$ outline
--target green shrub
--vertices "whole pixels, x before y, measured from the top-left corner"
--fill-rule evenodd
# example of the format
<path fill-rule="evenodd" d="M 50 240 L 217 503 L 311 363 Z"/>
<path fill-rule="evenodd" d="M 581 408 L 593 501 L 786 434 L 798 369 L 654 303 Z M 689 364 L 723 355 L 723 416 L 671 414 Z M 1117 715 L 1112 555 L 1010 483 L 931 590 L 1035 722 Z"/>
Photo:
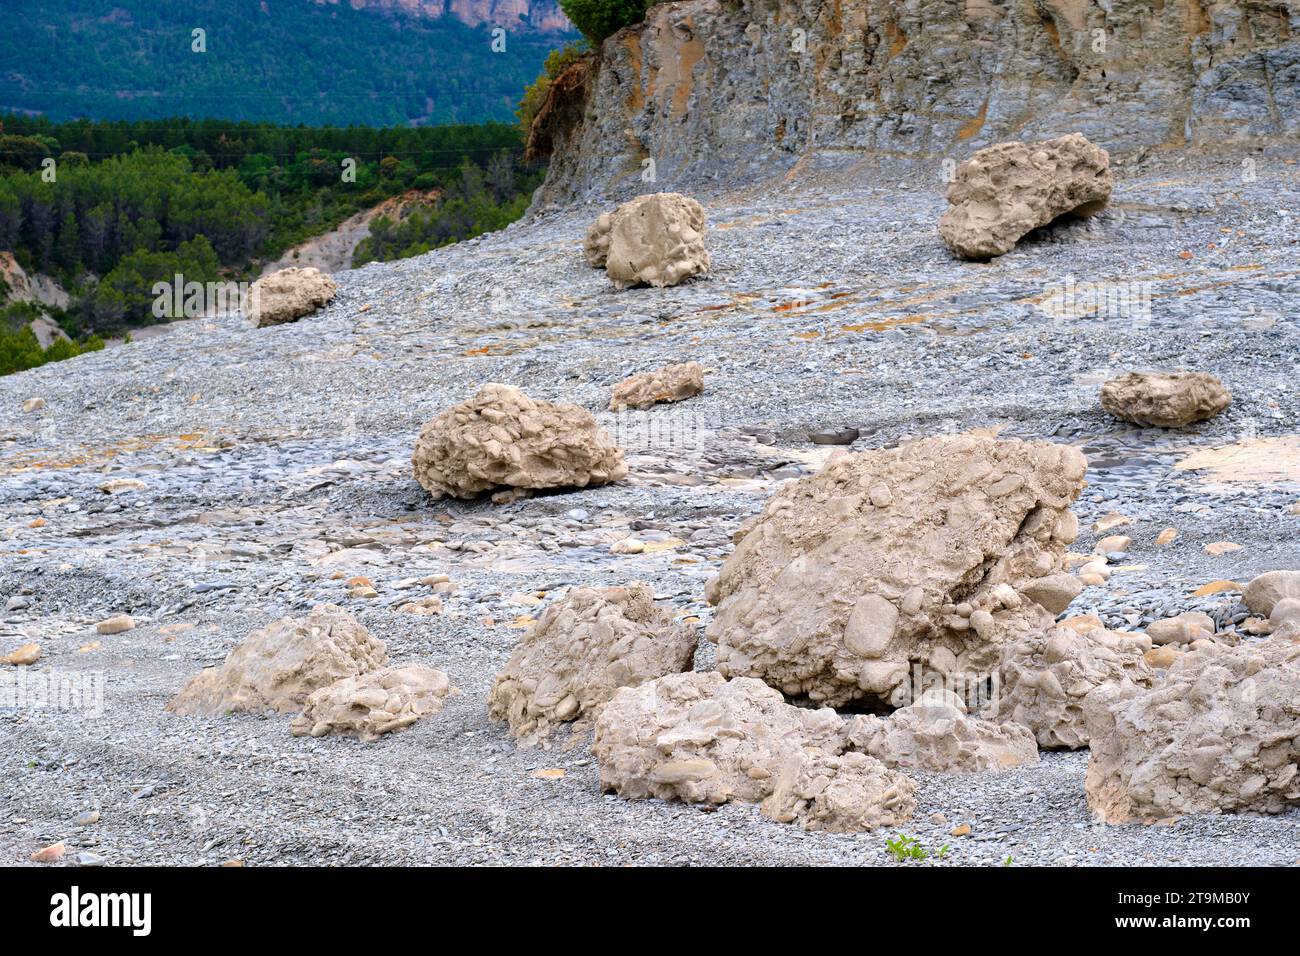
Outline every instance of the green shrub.
<path fill-rule="evenodd" d="M 42 349 L 35 335 L 30 327 L 25 326 L 15 332 L 6 329 L 0 330 L 0 375 L 5 375 L 72 357 L 86 352 L 101 350 L 105 343 L 94 335 L 80 342 L 63 340 L 55 341 L 48 349 Z"/>
<path fill-rule="evenodd" d="M 593 43 L 598 44 L 623 27 L 641 21 L 644 17 L 646 8 L 650 5 L 649 0 L 560 0 L 560 6 L 573 24 Z"/>
<path fill-rule="evenodd" d="M 526 88 L 523 96 L 517 107 L 516 112 L 524 142 L 527 143 L 534 118 L 544 102 L 554 79 L 568 67 L 588 53 L 590 46 L 586 41 L 574 41 L 559 49 L 553 50 L 546 59 L 542 71 L 534 82 Z"/>

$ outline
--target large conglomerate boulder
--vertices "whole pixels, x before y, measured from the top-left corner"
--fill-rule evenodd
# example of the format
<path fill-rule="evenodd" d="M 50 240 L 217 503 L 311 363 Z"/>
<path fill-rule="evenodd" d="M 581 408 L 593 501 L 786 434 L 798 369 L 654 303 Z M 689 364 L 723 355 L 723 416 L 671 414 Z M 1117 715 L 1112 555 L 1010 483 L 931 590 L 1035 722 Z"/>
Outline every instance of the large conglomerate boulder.
<path fill-rule="evenodd" d="M 338 288 L 330 276 L 313 267 L 291 267 L 260 277 L 250 288 L 244 306 L 244 312 L 254 326 L 259 327 L 293 322 L 320 309 L 334 298 Z"/>
<path fill-rule="evenodd" d="M 914 664 L 940 683 L 956 676 L 991 678 L 1001 663 L 1003 645 L 1019 636 L 1050 627 L 1057 612 L 1025 596 L 1034 581 L 1060 575 L 1066 545 L 1077 537 L 1079 523 L 1069 508 L 1081 490 L 1087 462 L 1078 450 L 1065 445 L 962 435 L 930 438 L 835 459 L 815 476 L 786 484 L 736 535 L 736 548 L 705 592 L 718 611 L 706 634 L 717 643 L 718 669 L 728 677 L 758 677 L 788 695 L 835 707 L 861 700 L 897 706 Z"/>
<path fill-rule="evenodd" d="M 1170 373 L 1148 372 L 1130 372 L 1107 381 L 1101 387 L 1100 402 L 1104 410 L 1119 418 L 1139 425 L 1167 428 L 1177 428 L 1212 418 L 1231 405 L 1231 395 L 1218 378 L 1206 372 L 1178 371 Z"/>
<path fill-rule="evenodd" d="M 598 713 L 593 751 L 600 765 L 601 786 L 629 799 L 657 798 L 716 804 L 732 801 L 763 804 L 763 813 L 779 821 L 844 832 L 905 822 L 915 810 L 914 781 L 865 754 L 846 752 L 845 720 L 828 707 L 815 710 L 791 706 L 778 692 L 759 681 L 746 678 L 727 680 L 715 672 L 687 672 L 620 689 Z"/>
<path fill-rule="evenodd" d="M 487 699 L 490 718 L 509 721 L 511 735 L 527 746 L 545 740 L 558 724 L 588 718 L 621 687 L 636 686 L 655 678 L 691 668 L 698 639 L 693 625 L 676 622 L 670 611 L 655 604 L 652 590 L 640 582 L 628 586 L 598 589 L 576 588 L 547 609 L 522 637 L 502 671 L 497 675 Z"/>
<path fill-rule="evenodd" d="M 858 716 L 848 721 L 848 739 L 855 749 L 873 756 L 889 767 L 913 768 L 936 772 L 971 772 L 1003 770 L 1038 761 L 1038 747 L 1033 733 L 1026 727 L 1013 723 L 997 723 L 967 714 L 964 702 L 951 690 L 930 690 L 916 701 L 883 718 L 875 715 Z"/>
<path fill-rule="evenodd" d="M 692 276 L 707 273 L 711 260 L 704 244 L 705 218 L 703 207 L 694 199 L 675 193 L 658 193 L 639 196 L 598 217 L 589 229 L 584 242 L 584 254 L 592 267 L 603 268 L 619 289 L 638 285 L 673 286 Z"/>
<path fill-rule="evenodd" d="M 941 237 L 952 252 L 963 259 L 984 260 L 1009 252 L 1023 236 L 1069 213 L 1080 217 L 1095 214 L 1108 202 L 1114 185 L 1107 152 L 1077 133 L 1042 142 L 1007 142 L 980 150 L 959 167 L 946 195 L 950 206 L 938 223 Z"/>
<path fill-rule="evenodd" d="M 204 670 L 190 680 L 166 706 L 167 711 L 185 715 L 212 715 L 236 712 L 260 713 L 269 711 L 286 712 L 300 709 L 312 693 L 337 681 L 376 670 L 387 662 L 386 647 L 349 614 L 336 606 L 328 604 L 315 607 L 306 618 L 283 617 L 254 632 L 231 652 L 222 665 Z"/>
<path fill-rule="evenodd" d="M 626 409 L 646 410 L 658 403 L 668 403 L 681 401 L 699 394 L 703 391 L 704 366 L 697 362 L 687 362 L 667 366 L 651 371 L 633 375 L 616 385 L 611 396 L 610 409 L 617 412 Z"/>
<path fill-rule="evenodd" d="M 491 383 L 484 385 L 472 400 L 451 407 L 423 426 L 413 451 L 412 464 L 417 482 L 436 497 L 472 498 L 484 492 L 510 489 L 577 488 L 607 484 L 625 477 L 628 469 L 621 450 L 589 412 L 577 405 L 534 400 L 513 386 Z"/>
<path fill-rule="evenodd" d="M 787 762 L 776 776 L 772 791 L 761 804 L 762 814 L 780 823 L 797 822 L 806 829 L 840 833 L 857 833 L 883 826 L 897 826 L 911 819 L 915 812 L 915 781 L 903 774 L 890 768 L 872 756 L 853 751 L 833 755 L 817 749 L 804 752 Z"/>
<path fill-rule="evenodd" d="M 1150 688 L 1114 683 L 1088 697 L 1085 707 L 1091 750 L 1085 785 L 1089 806 L 1098 817 L 1110 823 L 1152 822 L 1187 813 L 1246 812 L 1275 814 L 1300 805 L 1300 644 L 1274 639 L 1227 648 L 1208 642 L 1180 656 L 1163 681 Z"/>
<path fill-rule="evenodd" d="M 1048 630 L 1026 634 L 1007 646 L 994 699 L 994 720 L 1029 728 L 1043 749 L 1078 749 L 1089 745 L 1084 706 L 1087 700 L 1098 688 L 1112 684 L 1150 687 L 1154 676 L 1143 654 L 1151 649 L 1151 641 L 1143 635 L 1114 632 L 1099 627 L 1081 632 L 1071 627 L 1057 626 Z"/>
<path fill-rule="evenodd" d="M 312 693 L 305 702 L 303 712 L 290 723 L 290 731 L 295 736 L 309 735 L 319 737 L 331 734 L 351 734 L 366 742 L 374 742 L 380 735 L 404 729 L 422 718 L 439 712 L 456 691 L 443 671 L 422 665 L 406 665 L 386 667 L 337 681 Z"/>

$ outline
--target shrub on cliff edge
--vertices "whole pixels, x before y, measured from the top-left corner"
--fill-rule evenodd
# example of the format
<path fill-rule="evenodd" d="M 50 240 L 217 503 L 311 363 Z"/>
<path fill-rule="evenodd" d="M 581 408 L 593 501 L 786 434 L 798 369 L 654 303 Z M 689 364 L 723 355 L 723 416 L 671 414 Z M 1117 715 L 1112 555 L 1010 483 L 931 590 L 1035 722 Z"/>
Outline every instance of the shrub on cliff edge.
<path fill-rule="evenodd" d="M 641 21 L 651 0 L 559 0 L 561 8 L 573 24 L 594 43 L 598 44 L 624 26 Z"/>

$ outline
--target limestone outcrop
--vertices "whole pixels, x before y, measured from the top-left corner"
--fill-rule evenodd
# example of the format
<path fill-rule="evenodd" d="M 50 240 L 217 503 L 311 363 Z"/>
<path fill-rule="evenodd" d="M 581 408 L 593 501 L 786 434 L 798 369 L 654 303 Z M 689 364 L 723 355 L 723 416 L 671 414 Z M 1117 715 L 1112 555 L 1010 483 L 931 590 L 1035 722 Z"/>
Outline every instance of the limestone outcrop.
<path fill-rule="evenodd" d="M 1028 233 L 1068 214 L 1087 216 L 1099 211 L 1109 199 L 1114 185 L 1107 152 L 1077 133 L 1046 141 L 1003 143 L 978 151 L 959 167 L 946 195 L 950 206 L 939 222 L 939 233 L 953 254 L 965 259 L 984 260 L 1004 254 Z"/>
<path fill-rule="evenodd" d="M 1231 395 L 1218 378 L 1205 372 L 1176 371 L 1171 373 L 1133 372 L 1105 381 L 1100 392 L 1100 401 L 1103 409 L 1116 417 L 1139 425 L 1167 428 L 1176 428 L 1213 418 L 1230 405 Z"/>
<path fill-rule="evenodd" d="M 690 277 L 707 273 L 711 260 L 704 244 L 705 214 L 702 205 L 692 198 L 675 193 L 657 193 L 639 196 L 598 217 L 589 229 L 584 241 L 584 254 L 592 267 L 603 268 L 619 289 L 645 284 L 660 287 L 676 285 Z"/>
<path fill-rule="evenodd" d="M 1079 630 L 1064 625 L 1024 636 L 1007 647 L 1001 671 L 994 720 L 1030 728 L 1042 749 L 1078 749 L 1089 745 L 1084 705 L 1094 692 L 1109 685 L 1151 687 L 1154 675 L 1143 654 L 1152 648 L 1149 638 L 1109 631 L 1103 627 Z"/>
<path fill-rule="evenodd" d="M 577 588 L 546 609 L 519 641 L 504 669 L 497 675 L 487 699 L 490 718 L 508 721 L 511 735 L 527 746 L 545 740 L 559 724 L 590 718 L 620 687 L 634 687 L 652 679 L 691 668 L 698 639 L 693 625 L 676 622 L 670 611 L 655 604 L 651 589 L 637 582 L 629 586 L 599 589 Z"/>
<path fill-rule="evenodd" d="M 974 772 L 1006 769 L 1038 761 L 1038 747 L 1033 733 L 1026 727 L 1010 722 L 1001 724 L 968 715 L 963 701 L 952 691 L 930 690 L 915 702 L 883 718 L 874 715 L 858 716 L 848 721 L 847 736 L 854 749 L 873 756 L 889 767 L 914 768 L 935 772 Z"/>
<path fill-rule="evenodd" d="M 488 491 L 584 487 L 607 484 L 627 476 L 627 467 L 621 450 L 588 411 L 576 405 L 533 400 L 516 387 L 489 382 L 470 400 L 448 409 L 422 427 L 411 459 L 417 482 L 435 497 L 471 498 Z"/>
<path fill-rule="evenodd" d="M 243 306 L 245 314 L 255 327 L 260 327 L 293 322 L 322 308 L 334 298 L 337 288 L 331 277 L 317 269 L 291 267 L 263 276 L 251 285 Z"/>
<path fill-rule="evenodd" d="M 213 715 L 237 712 L 288 712 L 301 709 L 311 694 L 340 680 L 373 671 L 387 663 L 386 647 L 349 614 L 336 606 L 327 604 L 315 607 L 306 618 L 283 617 L 254 632 L 230 653 L 222 665 L 201 671 L 165 706 L 169 712 L 186 715 Z"/>
<path fill-rule="evenodd" d="M 552 158 L 537 202 L 542 206 L 621 195 L 644 186 L 637 174 L 653 158 L 658 189 L 717 179 L 756 183 L 800 163 L 798 171 L 838 169 L 878 157 L 929 157 L 934 165 L 1010 139 L 1045 140 L 1076 130 L 1113 153 L 1239 141 L 1255 135 L 1300 135 L 1300 87 L 1277 81 L 1300 70 L 1294 7 L 1283 0 L 1223 0 L 1210 4 L 1109 0 L 1106 4 L 1051 0 L 1036 3 L 944 2 L 884 3 L 862 0 L 812 4 L 803 0 L 684 0 L 649 6 L 644 21 L 621 31 L 601 44 L 598 63 L 565 113 L 571 122 L 545 131 Z"/>
<path fill-rule="evenodd" d="M 366 742 L 377 740 L 380 735 L 403 729 L 422 718 L 439 712 L 450 696 L 457 692 L 444 672 L 424 665 L 388 666 L 387 667 L 343 679 L 313 692 L 307 699 L 302 713 L 290 723 L 292 735 L 320 737 L 331 734 L 351 734 Z"/>
<path fill-rule="evenodd" d="M 1227 648 L 1208 643 L 1179 657 L 1163 681 L 1148 689 L 1116 683 L 1088 698 L 1086 710 L 1091 753 L 1085 784 L 1089 806 L 1098 817 L 1110 823 L 1153 822 L 1182 814 L 1232 812 L 1277 813 L 1300 805 L 1300 644 L 1271 639 Z"/>
<path fill-rule="evenodd" d="M 1068 509 L 1082 488 L 1087 461 L 1076 449 L 1063 445 L 961 435 L 941 436 L 841 457 L 812 477 L 787 483 L 735 536 L 737 546 L 705 593 L 718 610 L 706 634 L 717 643 L 718 670 L 730 677 L 758 677 L 790 696 L 836 707 L 859 700 L 902 706 L 894 691 L 904 689 L 913 663 L 935 678 L 990 676 L 1000 666 L 1003 646 L 1020 635 L 1049 629 L 1056 614 L 1024 595 L 1032 582 L 1061 574 L 1065 547 L 1078 536 L 1078 520 Z"/>
<path fill-rule="evenodd" d="M 613 412 L 627 409 L 646 410 L 658 403 L 669 403 L 681 401 L 702 393 L 704 386 L 704 366 L 697 362 L 687 362 L 668 366 L 631 376 L 614 387 L 609 407 Z"/>

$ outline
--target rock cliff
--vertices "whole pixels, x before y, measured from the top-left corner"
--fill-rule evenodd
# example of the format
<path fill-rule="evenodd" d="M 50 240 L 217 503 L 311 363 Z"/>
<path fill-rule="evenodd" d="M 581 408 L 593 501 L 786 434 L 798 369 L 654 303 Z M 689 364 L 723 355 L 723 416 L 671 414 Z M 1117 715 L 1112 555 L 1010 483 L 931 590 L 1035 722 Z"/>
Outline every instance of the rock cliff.
<path fill-rule="evenodd" d="M 1300 5 L 1290 0 L 838 0 L 682 0 L 651 7 L 645 20 L 605 40 L 590 81 L 565 87 L 580 103 L 550 114 L 580 117 L 576 123 L 545 131 L 553 156 L 541 204 L 643 191 L 689 180 L 736 180 L 847 151 L 959 160 L 980 147 L 1008 139 L 1041 139 L 1076 131 L 1120 156 L 1145 147 L 1200 145 L 1256 136 L 1300 133 Z"/>

